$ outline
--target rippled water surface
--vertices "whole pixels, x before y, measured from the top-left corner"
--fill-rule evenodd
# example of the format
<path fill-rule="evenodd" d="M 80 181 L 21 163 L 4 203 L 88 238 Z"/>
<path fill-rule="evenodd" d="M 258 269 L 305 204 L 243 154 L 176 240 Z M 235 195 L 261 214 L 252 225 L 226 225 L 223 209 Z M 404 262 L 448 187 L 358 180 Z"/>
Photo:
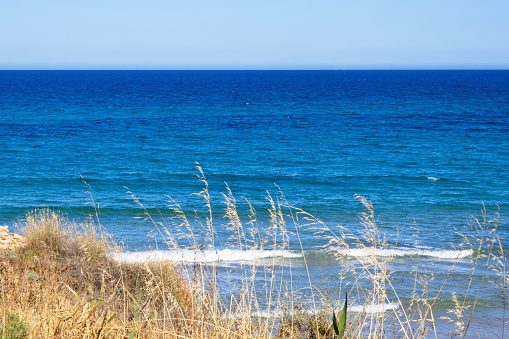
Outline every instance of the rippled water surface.
<path fill-rule="evenodd" d="M 358 234 L 362 227 L 357 216 L 365 209 L 353 195 L 361 195 L 373 202 L 378 222 L 392 247 L 402 278 L 415 256 L 438 261 L 445 271 L 451 256 L 467 262 L 470 254 L 456 248 L 463 241 L 456 233 L 472 222 L 471 215 L 481 219 L 484 204 L 491 219 L 500 207 L 501 219 L 498 232 L 506 238 L 509 231 L 506 218 L 509 205 L 509 71 L 0 71 L 0 224 L 12 225 L 27 212 L 39 207 L 52 207 L 80 220 L 95 213 L 90 203 L 91 196 L 99 207 L 101 224 L 132 251 L 153 250 L 153 223 L 143 220 L 144 210 L 132 197 L 132 191 L 156 220 L 167 224 L 171 196 L 190 217 L 199 238 L 207 234 L 193 216 L 195 212 L 204 217 L 207 211 L 203 198 L 194 194 L 204 189 L 194 165 L 200 164 L 208 180 L 217 234 L 214 244 L 216 251 L 199 253 L 200 261 L 234 261 L 266 258 L 266 253 L 225 250 L 230 233 L 224 227 L 226 183 L 237 198 L 239 212 L 244 222 L 249 221 L 249 207 L 242 197 L 247 198 L 257 210 L 257 223 L 262 228 L 270 224 L 268 193 L 275 199 L 307 211 L 332 228 L 339 224 Z M 317 271 L 334 276 L 338 265 L 317 246 L 326 243 L 302 227 L 300 241 L 291 235 L 287 251 L 273 254 L 299 263 L 302 258 L 301 244 L 308 261 Z M 467 268 L 454 274 L 470 274 Z"/>

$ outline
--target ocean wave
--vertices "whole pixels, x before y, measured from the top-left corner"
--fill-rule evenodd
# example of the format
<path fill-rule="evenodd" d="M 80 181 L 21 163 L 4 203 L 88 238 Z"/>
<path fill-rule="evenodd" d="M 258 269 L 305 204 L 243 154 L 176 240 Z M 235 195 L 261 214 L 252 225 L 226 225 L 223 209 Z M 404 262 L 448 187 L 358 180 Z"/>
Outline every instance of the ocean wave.
<path fill-rule="evenodd" d="M 348 305 L 348 312 L 355 313 L 365 313 L 369 314 L 382 313 L 400 308 L 401 304 L 397 302 L 393 302 L 374 304 L 376 303 L 356 304 Z M 264 310 L 251 311 L 250 314 L 251 316 L 263 318 L 281 318 L 287 315 L 291 315 L 296 314 L 293 310 L 287 310 L 275 309 L 270 311 Z M 306 308 L 304 312 L 311 315 L 326 311 L 332 313 L 331 309 L 319 308 L 314 311 L 312 305 L 308 305 L 310 308 Z M 238 318 L 242 316 L 242 314 L 235 314 L 235 318 Z M 299 313 L 303 312 L 302 310 L 298 310 Z"/>
<path fill-rule="evenodd" d="M 389 303 L 372 304 L 358 305 L 354 305 L 348 306 L 348 311 L 356 313 L 371 313 L 369 314 L 378 313 L 382 313 L 390 310 L 394 310 L 399 308 L 401 303 L 397 302 L 391 302 Z"/>
<path fill-rule="evenodd" d="M 301 254 L 285 250 L 244 250 L 223 249 L 219 250 L 206 250 L 202 251 L 184 250 L 158 250 L 134 252 L 125 252 L 113 254 L 116 261 L 127 263 L 135 263 L 155 261 L 164 261 L 166 260 L 174 262 L 195 263 L 233 262 L 256 261 L 256 260 L 274 258 L 298 258 L 303 256 Z"/>
<path fill-rule="evenodd" d="M 421 256 L 433 257 L 443 259 L 456 259 L 465 258 L 473 255 L 474 251 L 470 249 L 464 250 L 448 250 L 444 249 L 422 248 L 406 248 L 400 247 L 384 249 L 365 247 L 367 248 L 345 249 L 338 250 L 338 253 L 349 256 L 361 257 L 365 257 L 373 255 L 385 257 Z"/>

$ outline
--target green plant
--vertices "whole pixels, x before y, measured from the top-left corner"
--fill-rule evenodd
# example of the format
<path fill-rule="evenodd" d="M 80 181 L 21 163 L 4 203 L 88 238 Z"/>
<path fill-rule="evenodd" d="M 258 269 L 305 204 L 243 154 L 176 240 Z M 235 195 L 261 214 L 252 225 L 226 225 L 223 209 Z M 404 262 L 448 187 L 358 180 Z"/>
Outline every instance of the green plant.
<path fill-rule="evenodd" d="M 337 337 L 337 339 L 343 339 L 346 327 L 347 307 L 347 299 L 348 297 L 346 293 L 345 298 L 345 300 L 343 308 L 339 314 L 339 321 L 336 317 L 334 310 L 333 311 L 333 325 L 334 331 Z"/>
<path fill-rule="evenodd" d="M 28 337 L 28 329 L 26 324 L 24 320 L 15 314 L 8 312 L 6 315 L 6 319 L 4 319 L 4 325 L 0 329 L 0 339 L 20 339 Z"/>

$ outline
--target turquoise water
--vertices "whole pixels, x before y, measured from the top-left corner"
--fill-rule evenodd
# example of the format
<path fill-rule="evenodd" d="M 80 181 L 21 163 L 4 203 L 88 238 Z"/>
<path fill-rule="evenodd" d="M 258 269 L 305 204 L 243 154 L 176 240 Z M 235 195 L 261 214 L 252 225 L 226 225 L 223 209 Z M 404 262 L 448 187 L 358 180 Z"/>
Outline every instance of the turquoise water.
<path fill-rule="evenodd" d="M 94 213 L 84 180 L 91 187 L 94 201 L 100 208 L 100 223 L 131 251 L 144 251 L 155 246 L 152 238 L 147 236 L 154 228 L 153 223 L 139 219 L 144 212 L 127 191 L 133 192 L 158 221 L 168 216 L 168 195 L 175 199 L 189 215 L 207 213 L 203 199 L 193 193 L 201 192 L 203 185 L 197 178 L 196 163 L 200 164 L 208 180 L 218 234 L 217 249 L 226 242 L 227 232 L 222 230 L 226 182 L 238 199 L 241 216 L 246 220 L 248 212 L 240 197 L 245 197 L 257 208 L 259 225 L 269 224 L 267 191 L 275 198 L 284 193 L 288 204 L 304 209 L 331 227 L 340 224 L 355 232 L 362 229 L 357 215 L 365 210 L 353 196 L 359 194 L 372 201 L 381 226 L 393 245 L 405 251 L 425 251 L 429 258 L 444 260 L 443 250 L 462 243 L 456 232 L 468 225 L 472 215 L 480 218 L 484 203 L 491 216 L 500 207 L 501 217 L 499 233 L 506 238 L 509 232 L 506 217 L 509 205 L 509 71 L 0 71 L 0 224 L 12 225 L 34 208 L 51 207 L 80 220 Z M 322 244 L 310 231 L 302 229 L 301 242 L 311 262 L 320 253 L 316 246 Z M 335 271 L 334 265 L 320 256 L 315 267 L 323 272 L 320 262 Z M 300 246 L 296 238 L 290 238 L 290 249 L 297 250 Z"/>

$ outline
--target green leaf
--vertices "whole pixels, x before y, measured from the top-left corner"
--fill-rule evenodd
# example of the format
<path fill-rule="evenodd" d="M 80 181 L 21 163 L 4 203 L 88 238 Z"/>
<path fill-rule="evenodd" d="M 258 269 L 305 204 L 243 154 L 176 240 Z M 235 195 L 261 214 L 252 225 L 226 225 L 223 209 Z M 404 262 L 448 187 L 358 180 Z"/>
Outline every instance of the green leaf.
<path fill-rule="evenodd" d="M 108 323 L 109 323 L 116 317 L 116 313 L 112 314 L 114 315 L 111 315 L 107 322 Z"/>
<path fill-rule="evenodd" d="M 337 321 L 334 310 L 333 311 L 333 328 L 337 336 L 338 334 L 339 336 L 339 330 L 338 326 Z"/>
<path fill-rule="evenodd" d="M 80 304 L 84 305 L 85 301 L 81 299 L 77 292 L 74 291 L 70 286 L 66 285 L 65 285 L 73 294 L 76 297 Z"/>
<path fill-rule="evenodd" d="M 141 319 L 140 315 L 135 309 L 133 306 L 129 306 L 129 309 L 135 320 L 139 322 Z"/>
<path fill-rule="evenodd" d="M 88 284 L 88 291 L 91 297 L 94 297 L 94 289 L 92 285 L 93 284 Z"/>
<path fill-rule="evenodd" d="M 344 306 L 339 315 L 339 319 L 337 319 L 334 310 L 333 313 L 333 327 L 338 339 L 343 339 L 346 327 L 347 305 L 347 294 L 345 294 L 345 299 Z"/>
<path fill-rule="evenodd" d="M 134 339 L 135 335 L 136 335 L 136 331 L 135 327 L 133 327 L 128 338 L 129 339 Z"/>

